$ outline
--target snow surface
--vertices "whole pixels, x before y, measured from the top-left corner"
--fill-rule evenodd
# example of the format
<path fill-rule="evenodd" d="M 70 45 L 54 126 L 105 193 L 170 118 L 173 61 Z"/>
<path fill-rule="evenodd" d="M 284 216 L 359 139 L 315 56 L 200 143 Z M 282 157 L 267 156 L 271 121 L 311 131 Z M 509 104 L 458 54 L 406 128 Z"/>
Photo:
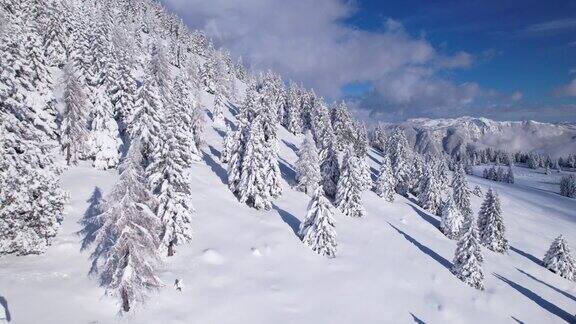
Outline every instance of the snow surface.
<path fill-rule="evenodd" d="M 196 212 L 193 223 L 194 237 L 190 245 L 178 247 L 176 256 L 168 259 L 160 275 L 166 286 L 135 313 L 118 317 L 116 301 L 105 296 L 96 279 L 88 275 L 90 248 L 81 252 L 81 220 L 90 209 L 90 198 L 98 187 L 105 196 L 117 178 L 116 171 L 95 171 L 88 162 L 69 169 L 62 176 L 63 185 L 70 193 L 70 202 L 64 222 L 54 243 L 45 255 L 20 257 L 8 256 L 0 258 L 0 305 L 6 305 L 13 323 L 388 323 L 511 323 L 515 320 L 530 323 L 558 323 L 576 321 L 576 284 L 553 274 L 537 264 L 554 238 L 562 233 L 576 251 L 576 200 L 558 196 L 558 176 L 545 176 L 540 172 L 516 167 L 516 184 L 499 183 L 469 176 L 470 188 L 479 185 L 485 193 L 490 185 L 499 192 L 511 251 L 503 256 L 484 249 L 485 291 L 478 291 L 459 281 L 449 270 L 456 243 L 446 238 L 438 229 L 440 221 L 417 206 L 413 200 L 397 196 L 393 203 L 389 203 L 372 192 L 363 193 L 367 216 L 361 219 L 348 218 L 339 213 L 335 215 L 338 246 L 337 258 L 329 259 L 317 255 L 301 243 L 295 233 L 306 214 L 309 197 L 293 189 L 295 152 L 303 137 L 292 136 L 283 128 L 279 130 L 280 163 L 283 179 L 283 195 L 275 201 L 271 211 L 257 211 L 239 203 L 226 186 L 226 166 L 219 162 L 223 133 L 207 123 L 203 163 L 194 164 L 189 170 Z M 371 151 L 369 162 L 375 173 L 381 156 Z M 482 199 L 472 195 L 472 208 L 477 213 Z M 176 278 L 187 284 L 181 292 L 173 288 Z M 232 115 L 226 110 L 226 119 L 234 121 Z M 205 94 L 204 102 L 213 102 Z"/>

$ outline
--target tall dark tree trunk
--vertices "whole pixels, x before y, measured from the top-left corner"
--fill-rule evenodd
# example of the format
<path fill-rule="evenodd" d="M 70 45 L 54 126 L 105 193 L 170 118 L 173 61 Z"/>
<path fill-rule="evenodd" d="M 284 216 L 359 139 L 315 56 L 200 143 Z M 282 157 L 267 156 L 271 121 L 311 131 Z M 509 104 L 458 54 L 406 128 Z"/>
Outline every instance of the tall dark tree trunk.
<path fill-rule="evenodd" d="M 174 255 L 175 253 L 174 247 L 175 243 L 175 241 L 173 240 L 169 242 L 168 247 L 168 255 L 169 257 Z"/>
<path fill-rule="evenodd" d="M 130 308 L 130 302 L 129 300 L 127 291 L 124 288 L 121 293 L 122 303 L 122 307 L 124 312 L 129 312 Z"/>

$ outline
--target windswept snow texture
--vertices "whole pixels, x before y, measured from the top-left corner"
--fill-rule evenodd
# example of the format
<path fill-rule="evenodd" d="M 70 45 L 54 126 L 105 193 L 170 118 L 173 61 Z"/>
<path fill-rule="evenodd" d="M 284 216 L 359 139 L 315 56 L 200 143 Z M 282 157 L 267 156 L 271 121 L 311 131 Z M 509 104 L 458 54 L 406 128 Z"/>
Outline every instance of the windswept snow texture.
<path fill-rule="evenodd" d="M 193 165 L 189 171 L 196 213 L 193 220 L 194 235 L 191 244 L 181 246 L 174 257 L 169 258 L 161 276 L 166 286 L 143 307 L 121 319 L 125 323 L 407 323 L 422 321 L 428 323 L 511 323 L 515 320 L 530 323 L 552 323 L 573 322 L 576 311 L 576 285 L 543 268 L 539 263 L 553 239 L 561 234 L 576 248 L 576 200 L 558 196 L 558 178 L 544 175 L 539 171 L 517 168 L 517 184 L 496 183 L 473 176 L 468 177 L 471 188 L 478 184 L 485 193 L 490 185 L 499 193 L 511 251 L 503 256 L 481 248 L 484 255 L 485 292 L 470 288 L 450 272 L 456 242 L 448 239 L 439 231 L 440 219 L 424 211 L 412 200 L 397 196 L 392 204 L 370 192 L 362 193 L 367 215 L 361 219 L 335 214 L 338 250 L 335 260 L 320 256 L 301 243 L 296 233 L 306 213 L 309 196 L 290 187 L 294 182 L 296 155 L 294 150 L 302 140 L 282 128 L 279 132 L 280 163 L 283 179 L 283 195 L 275 201 L 271 211 L 257 211 L 238 202 L 226 185 L 226 166 L 219 162 L 223 132 L 207 125 L 203 162 Z M 104 195 L 110 191 L 117 177 L 116 171 L 97 171 L 86 162 L 65 172 L 62 177 L 63 186 L 72 194 L 68 213 L 53 245 L 44 256 L 0 257 L 0 302 L 8 308 L 12 323 L 117 323 L 115 299 L 104 297 L 96 279 L 87 275 L 90 268 L 89 250 L 81 251 L 82 240 L 91 238 L 76 234 L 82 230 L 81 220 L 92 212 L 95 202 L 91 197 L 97 189 Z M 370 166 L 376 171 L 382 156 L 370 151 Z M 482 199 L 472 195 L 472 206 L 476 215 Z M 177 278 L 186 284 L 181 292 L 173 288 Z M 228 122 L 236 122 L 226 108 L 225 116 Z M 204 94 L 203 102 L 212 103 L 211 96 Z"/>
<path fill-rule="evenodd" d="M 481 149 L 487 147 L 512 152 L 533 152 L 554 157 L 565 156 L 576 153 L 576 124 L 554 124 L 529 121 L 500 122 L 484 118 L 461 117 L 454 119 L 429 119 L 425 118 L 411 119 L 399 125 L 405 129 L 407 136 L 418 152 L 425 153 L 434 153 L 445 152 L 449 154 L 453 154 L 465 148 L 467 144 L 471 144 Z"/>

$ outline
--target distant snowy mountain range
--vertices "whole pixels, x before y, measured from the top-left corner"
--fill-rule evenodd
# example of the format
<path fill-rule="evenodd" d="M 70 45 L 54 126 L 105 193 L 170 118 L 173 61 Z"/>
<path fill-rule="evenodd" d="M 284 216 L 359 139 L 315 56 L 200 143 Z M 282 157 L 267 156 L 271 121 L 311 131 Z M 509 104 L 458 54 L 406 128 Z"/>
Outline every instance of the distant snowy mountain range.
<path fill-rule="evenodd" d="M 490 147 L 511 152 L 521 151 L 526 152 L 534 152 L 555 157 L 566 156 L 570 154 L 576 154 L 576 124 L 565 123 L 555 124 L 532 121 L 496 121 L 485 118 L 462 117 L 454 119 L 432 119 L 424 118 L 410 119 L 399 124 L 404 129 L 409 140 L 414 146 L 416 150 L 422 153 L 436 153 L 445 152 L 449 154 L 454 154 L 460 150 L 464 150 L 469 143 L 479 148 Z M 389 123 L 388 127 L 395 126 Z"/>

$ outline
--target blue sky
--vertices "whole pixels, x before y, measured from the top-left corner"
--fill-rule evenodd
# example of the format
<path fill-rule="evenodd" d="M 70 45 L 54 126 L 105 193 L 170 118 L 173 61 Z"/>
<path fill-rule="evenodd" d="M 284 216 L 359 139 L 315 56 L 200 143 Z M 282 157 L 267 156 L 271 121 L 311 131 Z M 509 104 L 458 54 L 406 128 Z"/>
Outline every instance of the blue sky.
<path fill-rule="evenodd" d="M 357 12 L 345 22 L 357 28 L 377 31 L 383 28 L 382 22 L 388 17 L 398 20 L 404 24 L 405 28 L 415 35 L 421 35 L 439 48 L 444 48 L 451 51 L 464 51 L 475 54 L 479 59 L 472 67 L 454 72 L 449 76 L 461 82 L 472 80 L 483 86 L 505 91 L 522 91 L 524 98 L 530 101 L 545 103 L 567 101 L 551 95 L 555 88 L 572 80 L 570 71 L 576 69 L 576 1 L 422 1 L 416 0 L 390 1 L 364 0 L 357 2 Z"/>
<path fill-rule="evenodd" d="M 164 0 L 168 7 L 175 11 L 193 28 L 204 29 L 216 44 L 228 48 L 234 56 L 240 56 L 255 69 L 273 69 L 285 77 L 312 87 L 329 101 L 347 99 L 357 115 L 375 120 L 401 120 L 414 117 L 455 117 L 463 115 L 484 116 L 497 119 L 533 119 L 545 121 L 576 121 L 576 1 L 420 1 L 416 0 L 394 1 L 360 0 L 355 1 L 327 0 L 248 0 L 240 1 L 218 0 Z"/>

